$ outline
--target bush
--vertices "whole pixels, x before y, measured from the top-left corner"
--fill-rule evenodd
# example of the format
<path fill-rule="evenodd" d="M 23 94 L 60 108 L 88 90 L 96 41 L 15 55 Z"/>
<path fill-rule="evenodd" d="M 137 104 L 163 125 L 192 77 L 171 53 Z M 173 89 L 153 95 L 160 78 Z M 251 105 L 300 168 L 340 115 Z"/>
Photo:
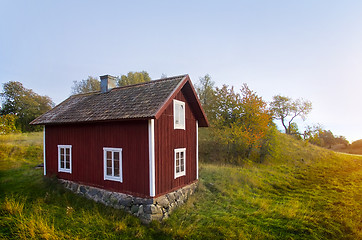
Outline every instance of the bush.
<path fill-rule="evenodd" d="M 241 165 L 248 162 L 257 162 L 261 163 L 271 157 L 278 157 L 280 150 L 278 138 L 278 131 L 274 125 L 270 126 L 266 134 L 258 143 L 251 146 L 248 144 L 246 139 L 242 137 L 236 137 L 232 131 L 227 131 L 220 129 L 213 128 L 205 129 L 200 129 L 199 136 L 199 158 L 201 162 L 231 164 Z"/>
<path fill-rule="evenodd" d="M 362 147 L 362 139 L 360 140 L 354 141 L 350 146 L 351 149 L 361 149 Z"/>
<path fill-rule="evenodd" d="M 278 159 L 281 151 L 280 144 L 278 136 L 280 134 L 275 125 L 272 125 L 268 130 L 266 136 L 263 138 L 261 146 L 259 150 L 259 162 L 262 162 L 270 158 L 273 158 Z"/>
<path fill-rule="evenodd" d="M 16 122 L 18 118 L 16 115 L 12 114 L 6 114 L 1 116 L 0 117 L 0 134 L 5 134 L 21 132 L 16 128 Z"/>

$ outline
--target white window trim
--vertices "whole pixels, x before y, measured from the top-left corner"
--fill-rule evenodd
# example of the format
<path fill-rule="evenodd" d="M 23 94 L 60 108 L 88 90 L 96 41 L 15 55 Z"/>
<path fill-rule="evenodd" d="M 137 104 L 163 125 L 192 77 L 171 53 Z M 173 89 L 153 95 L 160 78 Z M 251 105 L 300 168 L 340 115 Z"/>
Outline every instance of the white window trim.
<path fill-rule="evenodd" d="M 173 102 L 173 112 L 174 118 L 173 116 L 174 120 L 174 129 L 181 129 L 185 130 L 186 121 L 186 117 L 185 114 L 186 116 L 185 106 L 185 102 L 184 102 L 174 99 Z M 183 124 L 177 124 L 176 121 L 176 106 L 177 104 L 182 105 L 184 110 L 183 119 L 184 117 L 183 121 Z"/>
<path fill-rule="evenodd" d="M 174 149 L 174 179 L 179 178 L 177 177 L 185 176 L 186 174 L 186 148 L 176 148 L 178 149 Z M 184 171 L 177 173 L 176 172 L 176 153 L 180 153 L 178 152 L 184 152 Z"/>
<path fill-rule="evenodd" d="M 72 173 L 72 145 L 58 145 L 58 172 Z M 61 168 L 61 153 L 60 149 L 63 148 L 65 149 L 68 148 L 70 149 L 70 167 L 69 169 L 65 168 L 67 167 Z"/>
<path fill-rule="evenodd" d="M 109 180 L 114 181 L 123 182 L 123 172 L 122 155 L 122 148 L 115 148 L 107 147 L 103 147 L 103 151 L 104 171 L 104 180 Z M 120 164 L 119 162 L 120 170 L 120 176 L 118 177 L 112 176 L 108 176 L 107 173 L 107 151 L 115 152 L 119 152 L 120 160 L 119 158 Z M 112 163 L 112 172 L 114 171 L 113 162 Z"/>

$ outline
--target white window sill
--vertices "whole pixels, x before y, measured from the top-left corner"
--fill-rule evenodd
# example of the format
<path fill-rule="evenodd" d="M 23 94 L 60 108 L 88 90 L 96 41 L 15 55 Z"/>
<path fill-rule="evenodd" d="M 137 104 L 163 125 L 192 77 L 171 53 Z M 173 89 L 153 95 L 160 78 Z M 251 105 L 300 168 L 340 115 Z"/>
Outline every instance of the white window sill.
<path fill-rule="evenodd" d="M 123 179 L 121 177 L 117 177 L 105 176 L 104 180 L 108 180 L 112 181 L 123 182 Z"/>
<path fill-rule="evenodd" d="M 178 173 L 176 174 L 174 179 L 178 178 L 179 177 L 185 176 L 187 174 L 184 172 L 180 172 L 182 173 Z"/>

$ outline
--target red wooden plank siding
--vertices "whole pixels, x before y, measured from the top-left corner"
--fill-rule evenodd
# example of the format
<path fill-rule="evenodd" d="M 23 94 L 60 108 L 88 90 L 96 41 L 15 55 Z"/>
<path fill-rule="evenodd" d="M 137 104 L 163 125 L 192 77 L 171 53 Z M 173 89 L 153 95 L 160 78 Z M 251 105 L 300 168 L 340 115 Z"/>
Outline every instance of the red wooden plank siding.
<path fill-rule="evenodd" d="M 148 139 L 148 129 L 147 120 L 142 121 L 131 121 L 100 123 L 65 125 L 52 125 L 46 126 L 46 165 L 47 175 L 56 175 L 61 178 L 93 186 L 115 191 L 132 194 L 136 196 L 149 197 L 149 176 Z M 123 174 L 123 183 L 114 181 L 104 180 L 103 161 L 103 147 L 107 147 L 122 148 Z M 57 145 L 72 145 L 72 173 L 58 173 L 58 152 Z"/>
<path fill-rule="evenodd" d="M 173 103 L 171 102 L 167 107 L 159 119 L 155 120 L 155 170 L 156 192 L 156 196 L 159 196 L 178 188 L 196 181 L 196 120 L 191 108 L 182 91 L 181 91 L 176 95 L 175 99 L 185 102 L 186 130 L 174 129 L 173 122 Z M 174 148 L 186 148 L 186 176 L 182 176 L 174 179 Z"/>

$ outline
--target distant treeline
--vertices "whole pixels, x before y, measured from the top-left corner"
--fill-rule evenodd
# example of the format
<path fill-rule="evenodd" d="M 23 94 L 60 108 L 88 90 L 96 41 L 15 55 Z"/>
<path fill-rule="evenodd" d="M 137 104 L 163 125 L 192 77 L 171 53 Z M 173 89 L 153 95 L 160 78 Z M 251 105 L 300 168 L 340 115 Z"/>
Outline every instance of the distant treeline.
<path fill-rule="evenodd" d="M 309 100 L 298 99 L 294 100 L 289 97 L 279 95 L 273 96 L 273 101 L 268 104 L 245 84 L 239 90 L 232 86 L 224 85 L 220 87 L 216 87 L 209 74 L 199 78 L 199 82 L 195 86 L 199 98 L 211 126 L 208 130 L 200 130 L 200 150 L 208 161 L 215 161 L 229 163 L 242 163 L 246 161 L 256 161 L 260 162 L 271 156 L 279 153 L 276 134 L 277 129 L 273 120 L 280 121 L 286 134 L 291 135 L 298 139 L 327 148 L 337 144 L 348 146 L 348 142 L 344 136 L 334 136 L 330 130 L 324 130 L 320 125 L 308 126 L 304 131 L 300 131 L 295 121 L 297 117 L 305 120 L 312 109 L 312 104 Z M 41 130 L 41 127 L 28 125 L 32 120 L 52 108 L 54 104 L 48 96 L 40 96 L 30 89 L 26 89 L 20 82 L 11 82 L 3 84 L 0 125 L 0 134 L 5 134 L 13 132 L 25 132 Z M 72 94 L 84 93 L 92 91 L 99 91 L 100 85 L 98 78 L 89 76 L 88 78 L 80 81 L 75 81 L 71 89 Z M 149 74 L 145 71 L 131 72 L 116 78 L 118 86 L 150 81 Z M 161 77 L 167 76 L 164 73 Z"/>

